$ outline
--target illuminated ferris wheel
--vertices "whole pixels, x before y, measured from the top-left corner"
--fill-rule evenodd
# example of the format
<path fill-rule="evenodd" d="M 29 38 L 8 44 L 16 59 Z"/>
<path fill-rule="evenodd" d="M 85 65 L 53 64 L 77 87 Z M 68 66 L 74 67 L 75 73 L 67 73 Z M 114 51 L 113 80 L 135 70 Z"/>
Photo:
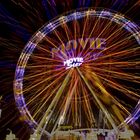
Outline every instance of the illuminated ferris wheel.
<path fill-rule="evenodd" d="M 139 71 L 140 67 L 140 63 L 139 59 L 140 53 L 140 35 L 138 26 L 120 14 L 107 10 L 83 9 L 85 10 L 74 11 L 61 16 L 54 19 L 45 25 L 39 30 L 34 35 L 27 44 L 20 55 L 15 74 L 14 87 L 15 99 L 23 120 L 25 120 L 33 129 L 38 131 L 42 135 L 50 135 L 55 134 L 57 130 L 63 129 L 67 126 L 73 133 L 78 131 L 82 132 L 85 130 L 89 131 L 92 130 L 97 132 L 100 130 L 113 130 L 114 133 L 118 133 L 119 130 L 134 122 L 139 116 L 139 102 L 140 96 L 139 92 L 140 88 L 140 75 Z"/>

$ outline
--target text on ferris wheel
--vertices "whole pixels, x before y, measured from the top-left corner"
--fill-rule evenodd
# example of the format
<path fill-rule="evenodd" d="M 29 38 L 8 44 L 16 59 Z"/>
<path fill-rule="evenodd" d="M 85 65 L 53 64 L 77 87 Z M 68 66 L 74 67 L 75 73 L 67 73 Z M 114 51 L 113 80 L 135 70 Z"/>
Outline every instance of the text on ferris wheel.
<path fill-rule="evenodd" d="M 71 67 L 76 67 L 80 66 L 83 62 L 83 58 L 81 57 L 73 57 L 75 58 L 71 58 L 65 61 L 64 62 L 64 66 L 66 66 L 66 69 L 73 68 Z"/>

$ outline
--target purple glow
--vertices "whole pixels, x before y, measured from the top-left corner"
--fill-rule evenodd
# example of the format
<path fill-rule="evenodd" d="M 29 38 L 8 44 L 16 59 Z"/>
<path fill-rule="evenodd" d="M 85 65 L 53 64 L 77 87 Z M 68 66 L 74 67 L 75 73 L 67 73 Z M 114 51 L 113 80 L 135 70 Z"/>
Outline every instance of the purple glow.
<path fill-rule="evenodd" d="M 66 66 L 66 69 L 73 68 L 71 67 L 76 67 L 80 66 L 83 62 L 83 58 L 81 57 L 73 57 L 75 58 L 71 58 L 65 61 L 64 62 L 64 66 Z"/>

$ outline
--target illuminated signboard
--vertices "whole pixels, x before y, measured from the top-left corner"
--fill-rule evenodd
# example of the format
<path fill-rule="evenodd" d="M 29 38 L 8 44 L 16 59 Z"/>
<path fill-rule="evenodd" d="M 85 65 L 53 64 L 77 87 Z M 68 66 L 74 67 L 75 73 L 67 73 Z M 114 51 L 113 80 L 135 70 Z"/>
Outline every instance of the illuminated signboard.
<path fill-rule="evenodd" d="M 74 67 L 80 66 L 83 62 L 83 58 L 81 57 L 73 57 L 75 58 L 71 58 L 65 61 L 64 62 L 64 67 L 65 65 L 67 70 L 68 69 Z"/>

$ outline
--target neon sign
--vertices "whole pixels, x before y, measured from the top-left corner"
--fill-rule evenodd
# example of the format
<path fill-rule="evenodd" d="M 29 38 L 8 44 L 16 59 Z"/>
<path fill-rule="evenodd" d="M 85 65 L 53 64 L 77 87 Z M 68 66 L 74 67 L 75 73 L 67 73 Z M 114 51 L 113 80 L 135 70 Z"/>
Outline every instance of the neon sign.
<path fill-rule="evenodd" d="M 71 58 L 65 61 L 64 62 L 64 66 L 66 66 L 66 69 L 73 68 L 71 67 L 76 67 L 80 66 L 83 62 L 83 58 L 81 57 L 73 57 L 75 58 Z"/>
<path fill-rule="evenodd" d="M 95 59 L 96 57 L 100 55 L 100 53 L 97 54 L 97 52 L 95 53 L 94 51 L 98 50 L 99 51 L 104 50 L 106 45 L 106 40 L 102 38 L 79 38 L 75 40 L 70 40 L 66 43 L 62 44 L 57 48 L 52 48 L 51 53 L 52 51 L 52 58 L 54 58 L 60 55 L 61 56 L 63 57 L 65 53 L 66 56 L 68 52 L 69 53 L 70 51 L 75 52 L 76 52 L 77 48 L 81 48 L 82 50 L 86 50 L 87 48 L 85 47 L 89 46 L 90 50 L 89 48 L 89 51 L 92 50 L 90 51 L 94 53 L 90 53 L 91 59 Z M 70 55 L 69 57 L 71 57 Z"/>

